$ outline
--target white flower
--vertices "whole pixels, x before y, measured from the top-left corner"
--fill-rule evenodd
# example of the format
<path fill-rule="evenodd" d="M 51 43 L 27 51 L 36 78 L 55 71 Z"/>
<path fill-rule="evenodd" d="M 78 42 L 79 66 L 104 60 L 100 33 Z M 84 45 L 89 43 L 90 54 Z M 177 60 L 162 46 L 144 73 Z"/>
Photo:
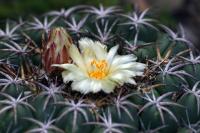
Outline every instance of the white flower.
<path fill-rule="evenodd" d="M 73 64 L 55 64 L 54 66 L 60 67 L 64 69 L 62 75 L 64 82 L 73 81 L 72 85 L 72 89 L 80 92 L 86 94 L 90 92 L 96 93 L 102 90 L 107 93 L 113 92 L 116 86 L 126 83 L 137 84 L 133 78 L 135 76 L 142 76 L 146 65 L 141 63 L 135 62 L 137 58 L 133 55 L 117 55 L 118 46 L 112 47 L 107 53 L 107 47 L 99 42 L 97 41 L 93 41 L 87 38 L 84 38 L 79 41 L 80 52 L 75 45 L 71 45 L 69 50 L 69 54 L 73 60 Z"/>

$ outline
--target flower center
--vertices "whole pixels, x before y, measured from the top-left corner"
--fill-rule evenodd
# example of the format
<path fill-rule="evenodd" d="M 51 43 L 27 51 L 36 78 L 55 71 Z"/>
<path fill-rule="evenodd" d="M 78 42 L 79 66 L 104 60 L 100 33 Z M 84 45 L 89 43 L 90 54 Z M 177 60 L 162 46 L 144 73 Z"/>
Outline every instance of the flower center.
<path fill-rule="evenodd" d="M 102 79 L 107 76 L 107 71 L 108 69 L 107 68 L 108 64 L 106 60 L 102 60 L 98 61 L 94 59 L 94 60 L 91 61 L 90 65 L 92 66 L 93 70 L 92 70 L 88 73 L 89 75 L 89 77 L 96 79 Z"/>

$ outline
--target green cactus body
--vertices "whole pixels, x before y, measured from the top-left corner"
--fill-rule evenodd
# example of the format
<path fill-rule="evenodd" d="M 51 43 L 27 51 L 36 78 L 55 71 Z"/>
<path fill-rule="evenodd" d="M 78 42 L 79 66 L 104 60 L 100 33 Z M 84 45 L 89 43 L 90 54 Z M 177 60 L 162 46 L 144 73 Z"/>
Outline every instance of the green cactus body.
<path fill-rule="evenodd" d="M 192 44 L 185 37 L 183 29 L 181 26 L 177 29 L 178 33 L 148 16 L 149 10 L 139 13 L 133 11 L 128 14 L 118 7 L 105 7 L 101 5 L 98 7 L 80 5 L 59 11 L 51 11 L 40 17 L 27 18 L 26 22 L 6 21 L 4 27 L 0 27 L 0 133 L 139 133 L 159 133 L 176 132 L 181 133 L 196 132 L 200 132 L 200 57 L 198 52 L 192 49 Z M 46 43 L 41 39 L 48 36 Z M 55 37 L 51 39 L 51 34 Z M 53 71 L 59 67 L 58 71 Z M 55 44 L 58 47 L 54 49 Z"/>

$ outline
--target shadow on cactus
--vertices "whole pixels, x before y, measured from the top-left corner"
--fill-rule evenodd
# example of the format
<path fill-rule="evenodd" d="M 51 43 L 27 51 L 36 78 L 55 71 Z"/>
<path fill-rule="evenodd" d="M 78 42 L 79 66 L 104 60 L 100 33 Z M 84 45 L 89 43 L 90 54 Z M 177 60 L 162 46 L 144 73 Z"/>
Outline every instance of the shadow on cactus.
<path fill-rule="evenodd" d="M 40 17 L 33 16 L 25 20 L 20 18 L 19 21 L 10 20 L 6 20 L 0 29 L 0 121 L 0 132 L 31 133 L 46 132 L 77 133 L 81 132 L 92 133 L 105 133 L 162 132 L 199 132 L 200 106 L 200 78 L 199 74 L 200 70 L 200 57 L 198 52 L 190 41 L 186 40 L 184 30 L 181 25 L 177 28 L 170 28 L 161 24 L 150 15 L 151 9 L 141 12 L 134 11 L 130 13 L 124 13 L 120 7 L 105 7 L 101 5 L 97 7 L 81 5 L 58 11 L 51 11 Z M 178 29 L 177 33 L 173 29 Z"/>

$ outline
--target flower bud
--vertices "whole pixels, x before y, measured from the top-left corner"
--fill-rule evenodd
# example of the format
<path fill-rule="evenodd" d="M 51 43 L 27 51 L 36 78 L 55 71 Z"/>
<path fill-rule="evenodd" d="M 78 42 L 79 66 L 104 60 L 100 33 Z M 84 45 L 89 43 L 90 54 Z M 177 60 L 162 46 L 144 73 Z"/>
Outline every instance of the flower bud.
<path fill-rule="evenodd" d="M 69 53 L 68 52 L 69 48 L 72 44 L 72 40 L 71 38 L 64 28 L 60 27 L 56 27 L 58 28 L 54 28 L 49 31 L 47 40 L 45 42 L 44 38 L 42 44 L 43 45 L 42 60 L 43 66 L 45 70 L 48 74 L 52 73 L 56 68 L 51 66 L 54 64 L 60 64 L 69 63 L 70 61 Z"/>

